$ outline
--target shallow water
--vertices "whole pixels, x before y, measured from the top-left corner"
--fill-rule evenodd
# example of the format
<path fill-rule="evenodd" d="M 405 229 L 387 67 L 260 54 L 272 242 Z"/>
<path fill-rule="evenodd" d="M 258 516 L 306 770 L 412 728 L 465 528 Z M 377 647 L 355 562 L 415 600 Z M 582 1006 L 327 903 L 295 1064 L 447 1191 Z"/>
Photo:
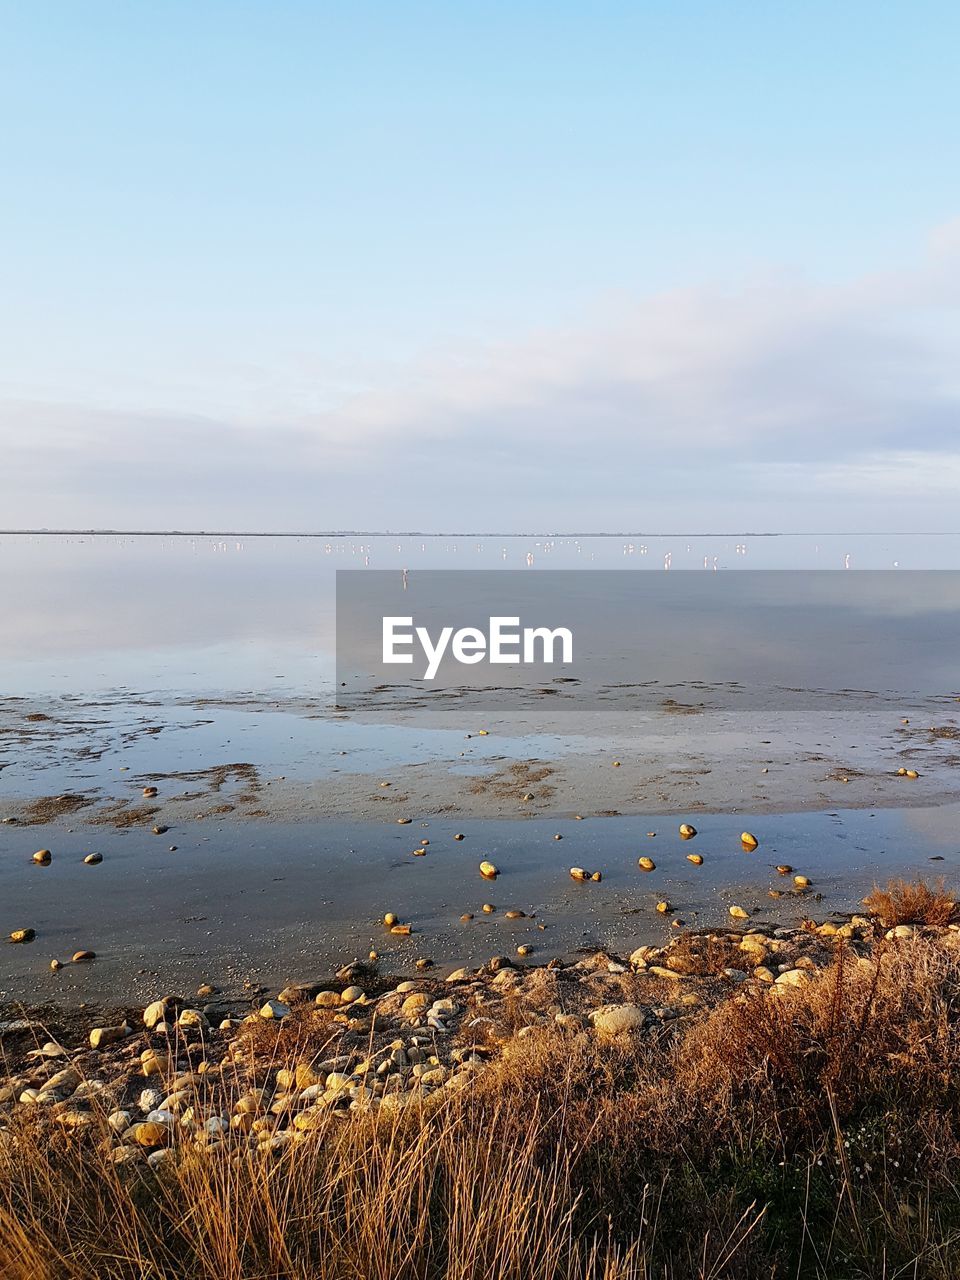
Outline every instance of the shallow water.
<path fill-rule="evenodd" d="M 144 995 L 198 980 L 309 978 L 375 946 L 400 968 L 422 954 L 455 965 L 532 941 L 536 959 L 602 944 L 623 950 L 667 935 L 655 901 L 667 896 L 690 926 L 724 924 L 733 900 L 784 923 L 855 907 L 870 884 L 891 874 L 956 872 L 960 765 L 960 597 L 956 578 L 895 571 L 960 569 L 960 537 L 342 538 L 0 537 L 0 817 L 19 814 L 31 798 L 81 793 L 89 803 L 70 819 L 40 826 L 0 825 L 0 933 L 29 924 L 39 932 L 31 947 L 0 947 L 0 998 L 85 997 L 139 985 Z M 339 711 L 335 701 L 335 569 L 657 570 L 644 598 L 661 608 L 647 632 L 641 680 L 629 668 L 636 651 L 623 645 L 593 678 L 588 701 L 570 685 L 423 700 L 391 687 Z M 764 634 L 766 613 L 756 597 L 746 626 L 743 604 L 771 569 L 835 569 L 817 600 L 779 611 L 779 630 Z M 665 563 L 702 583 L 735 569 L 742 582 L 700 592 L 701 605 L 672 631 Z M 147 783 L 160 785 L 162 810 L 134 825 L 89 823 L 109 803 L 134 804 Z M 814 880 L 815 894 L 771 899 L 767 892 L 788 887 L 770 866 L 787 860 Z M 98 951 L 99 964 L 50 976 L 48 960 L 85 945 Z M 550 766 L 529 805 L 519 804 L 509 769 Z M 387 908 L 411 919 L 419 932 L 408 942 L 390 938 L 376 922 Z M 870 607 L 833 644 L 829 627 L 870 587 Z M 485 853 L 503 865 L 505 875 L 490 887 L 475 872 Z M 602 884 L 578 885 L 567 874 L 572 864 L 603 870 Z M 691 815 L 702 832 L 692 847 L 678 841 L 677 822 Z M 762 839 L 758 854 L 744 855 L 737 836 L 747 826 Z M 50 868 L 31 866 L 30 853 L 42 844 L 55 850 Z M 502 920 L 511 905 L 536 914 L 536 922 Z M 240 762 L 248 768 L 211 782 L 211 770 Z M 410 856 L 417 836 L 432 840 L 426 858 Z M 657 873 L 638 872 L 641 852 L 657 859 Z M 86 868 L 81 856 L 96 848 L 105 862 Z M 921 778 L 905 784 L 895 773 L 906 764 Z M 501 909 L 488 919 L 478 911 L 486 899 Z M 685 861 L 692 848 L 706 859 L 699 869 Z"/>
<path fill-rule="evenodd" d="M 839 810 L 824 813 L 696 816 L 698 836 L 682 841 L 675 822 L 652 816 L 586 820 L 469 821 L 427 818 L 408 827 L 359 822 L 200 824 L 159 837 L 143 832 L 46 830 L 44 840 L 55 852 L 48 868 L 28 863 L 36 832 L 0 828 L 0 900 L 39 933 L 33 945 L 0 948 L 0 999 L 148 997 L 162 989 L 185 990 L 205 979 L 237 986 L 248 977 L 274 987 L 287 981 L 324 979 L 345 961 L 377 948 L 385 971 L 406 971 L 423 955 L 448 968 L 513 952 L 520 942 L 533 944 L 532 962 L 603 946 L 625 954 L 640 944 L 666 941 L 673 917 L 694 928 L 730 925 L 729 905 L 748 908 L 757 924 L 797 924 L 806 917 L 855 910 L 872 885 L 893 875 L 956 876 L 960 867 L 960 804 L 929 809 Z M 49 959 L 87 946 L 97 950 L 98 964 L 48 972 Z M 394 938 L 379 922 L 389 909 L 415 927 L 410 939 Z M 812 890 L 799 894 L 774 868 L 787 863 L 812 880 Z M 571 865 L 603 872 L 601 883 L 576 883 L 568 874 Z M 483 857 L 492 859 L 502 874 L 491 884 L 476 870 Z M 744 853 L 738 836 L 746 826 L 761 842 L 756 853 Z M 677 910 L 672 918 L 658 916 L 655 903 L 666 897 Z M 105 855 L 102 865 L 85 866 L 81 857 L 95 848 Z M 655 859 L 656 871 L 645 874 L 636 863 L 641 853 Z M 536 917 L 507 922 L 503 914 L 514 907 Z M 422 835 L 430 840 L 426 857 L 411 856 Z M 698 868 L 685 859 L 692 851 L 705 858 Z M 481 912 L 486 901 L 498 909 L 492 916 Z"/>

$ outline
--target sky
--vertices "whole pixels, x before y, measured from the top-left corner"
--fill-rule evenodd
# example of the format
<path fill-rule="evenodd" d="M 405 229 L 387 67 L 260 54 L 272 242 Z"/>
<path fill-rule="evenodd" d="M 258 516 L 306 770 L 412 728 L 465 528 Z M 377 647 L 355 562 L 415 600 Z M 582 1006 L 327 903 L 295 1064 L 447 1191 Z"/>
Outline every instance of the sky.
<path fill-rule="evenodd" d="M 166 0 L 160 4 L 82 0 L 0 1 L 0 527 L 276 530 L 831 532 L 960 530 L 960 10 L 952 2 L 584 0 Z"/>

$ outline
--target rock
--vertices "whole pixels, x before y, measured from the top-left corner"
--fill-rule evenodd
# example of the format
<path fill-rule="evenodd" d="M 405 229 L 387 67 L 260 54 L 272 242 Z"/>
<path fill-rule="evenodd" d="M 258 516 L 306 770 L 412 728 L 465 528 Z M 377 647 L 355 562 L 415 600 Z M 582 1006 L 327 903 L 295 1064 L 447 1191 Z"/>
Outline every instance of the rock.
<path fill-rule="evenodd" d="M 737 904 L 729 907 L 729 914 L 732 918 L 739 919 L 749 919 L 749 912 Z"/>
<path fill-rule="evenodd" d="M 917 770 L 911 769 L 907 769 L 905 776 L 909 779 L 916 779 L 920 776 Z"/>
<path fill-rule="evenodd" d="M 209 1022 L 205 1015 L 197 1009 L 185 1008 L 180 1013 L 177 1019 L 177 1026 L 182 1028 L 198 1030 L 202 1032 L 209 1030 Z"/>
<path fill-rule="evenodd" d="M 659 914 L 668 914 L 672 912 L 673 908 L 671 904 L 666 900 L 661 900 L 656 905 L 656 909 Z"/>
<path fill-rule="evenodd" d="M 810 979 L 808 973 L 801 969 L 797 968 L 793 968 L 781 973 L 775 980 L 776 985 L 798 987 L 806 984 Z"/>
<path fill-rule="evenodd" d="M 399 825 L 407 825 L 411 824 L 412 820 L 408 817 L 401 817 L 396 820 Z"/>
<path fill-rule="evenodd" d="M 421 993 L 410 994 L 404 1001 L 400 1011 L 404 1016 L 410 1018 L 415 1018 L 420 1016 L 430 1006 L 431 1002 L 430 997 Z"/>
<path fill-rule="evenodd" d="M 140 1091 L 138 1098 L 138 1105 L 142 1114 L 147 1114 L 153 1110 L 157 1109 L 163 1096 L 159 1090 L 155 1088 L 146 1088 Z"/>
<path fill-rule="evenodd" d="M 389 928 L 392 927 L 398 923 L 398 918 L 394 912 L 386 912 L 383 918 L 384 925 Z"/>
<path fill-rule="evenodd" d="M 464 981 L 472 977 L 472 971 L 464 966 L 455 970 L 448 975 L 446 979 L 446 983 L 451 983 Z"/>
<path fill-rule="evenodd" d="M 96 953 L 90 950 L 79 950 L 73 954 L 72 959 L 73 964 L 85 963 L 93 961 L 96 957 Z"/>
<path fill-rule="evenodd" d="M 32 861 L 39 865 L 49 865 L 52 859 L 52 852 L 48 849 L 42 849 L 35 852 L 32 856 Z"/>
<path fill-rule="evenodd" d="M 530 944 L 521 944 L 516 949 L 517 956 L 526 957 L 532 954 L 533 948 Z"/>
<path fill-rule="evenodd" d="M 36 936 L 34 928 L 21 928 L 13 930 L 9 935 L 9 942 L 19 944 L 32 942 Z"/>
<path fill-rule="evenodd" d="M 165 998 L 150 1003 L 143 1011 L 143 1021 L 146 1027 L 151 1030 L 156 1027 L 158 1023 L 164 1021 L 168 1013 L 173 1010 L 169 998 Z"/>
<path fill-rule="evenodd" d="M 694 865 L 702 865 L 704 860 L 702 856 L 698 854 L 688 854 L 686 856 L 688 861 Z"/>
<path fill-rule="evenodd" d="M 0 1037 L 6 1034 L 14 1034 L 31 1031 L 40 1026 L 25 1018 L 17 1018 L 0 1022 Z"/>
<path fill-rule="evenodd" d="M 98 852 L 93 852 L 84 857 L 83 862 L 87 865 L 99 865 L 103 860 L 103 855 Z"/>
<path fill-rule="evenodd" d="M 119 1041 L 127 1036 L 131 1030 L 125 1020 L 122 1024 L 111 1027 L 99 1027 L 92 1029 L 89 1035 L 89 1041 L 91 1048 L 96 1049 L 102 1048 Z"/>
<path fill-rule="evenodd" d="M 138 1162 L 142 1159 L 142 1150 L 138 1146 L 131 1144 L 124 1144 L 112 1150 L 109 1155 L 110 1161 L 116 1165 L 123 1165 Z"/>
<path fill-rule="evenodd" d="M 59 959 L 55 958 L 50 961 L 50 966 L 49 966 L 52 971 L 56 972 L 63 968 L 63 964 Z"/>
<path fill-rule="evenodd" d="M 589 878 L 589 873 L 582 868 L 578 867 L 571 867 L 569 873 L 572 878 L 578 881 L 587 881 Z"/>
<path fill-rule="evenodd" d="M 905 924 L 900 924 L 888 930 L 885 935 L 886 939 L 891 940 L 909 938 L 914 936 L 915 930 L 912 926 Z"/>
<path fill-rule="evenodd" d="M 793 867 L 788 864 L 779 864 L 776 868 L 777 872 L 782 875 L 790 875 L 793 871 Z"/>
<path fill-rule="evenodd" d="M 143 788 L 142 795 L 147 798 L 152 798 L 158 796 L 158 788 L 154 786 L 148 786 Z"/>
<path fill-rule="evenodd" d="M 289 1015 L 290 1011 L 290 1006 L 278 999 L 270 999 L 263 1004 L 259 1011 L 259 1016 L 263 1019 L 268 1020 L 275 1019 L 279 1020 Z"/>
<path fill-rule="evenodd" d="M 164 1075 L 169 1072 L 171 1064 L 170 1056 L 152 1049 L 146 1049 L 141 1055 L 141 1067 L 143 1075 L 147 1077 L 154 1075 Z"/>
<path fill-rule="evenodd" d="M 490 879 L 496 879 L 499 874 L 498 868 L 491 862 L 484 860 L 479 865 L 480 874 L 485 878 Z"/>
<path fill-rule="evenodd" d="M 744 849 L 748 851 L 752 851 L 758 848 L 759 842 L 756 837 L 749 832 L 744 831 L 741 835 L 741 843 Z"/>
<path fill-rule="evenodd" d="M 753 969 L 753 977 L 767 984 L 771 984 L 775 982 L 775 975 L 769 967 L 760 965 Z"/>
<path fill-rule="evenodd" d="M 697 834 L 697 829 L 689 823 L 681 823 L 679 829 L 679 833 L 683 839 L 693 839 Z"/>
<path fill-rule="evenodd" d="M 492 904 L 488 903 L 484 903 L 481 908 L 483 913 L 488 914 L 492 914 L 496 911 L 496 907 Z"/>
<path fill-rule="evenodd" d="M 45 1091 L 59 1091 L 68 1095 L 73 1093 L 81 1083 L 81 1074 L 75 1067 L 69 1066 L 51 1076 L 45 1083 L 43 1087 Z"/>
<path fill-rule="evenodd" d="M 452 838 L 457 841 L 462 841 L 465 837 L 463 833 L 456 833 Z"/>
<path fill-rule="evenodd" d="M 131 1126 L 131 1116 L 128 1110 L 116 1110 L 108 1115 L 106 1122 L 109 1128 L 114 1132 L 119 1134 L 124 1132 Z"/>
<path fill-rule="evenodd" d="M 358 986 L 352 985 L 345 988 L 342 992 L 340 998 L 342 1004 L 351 1004 L 363 998 L 364 994 L 363 990 Z"/>
<path fill-rule="evenodd" d="M 596 882 L 600 882 L 602 879 L 602 875 L 600 871 L 594 871 L 590 877 L 591 881 Z"/>
<path fill-rule="evenodd" d="M 397 936 L 410 936 L 412 933 L 412 926 L 409 924 L 396 924 L 391 927 L 390 933 Z"/>
<path fill-rule="evenodd" d="M 57 1042 L 53 1041 L 47 1041 L 39 1049 L 35 1051 L 36 1056 L 46 1059 L 50 1059 L 67 1056 L 67 1050 Z M 18 1029 L 32 1029 L 33 1024 L 20 1020 L 25 1022 L 24 1027 Z M 2 1034 L 4 1024 L 0 1024 L 0 1034 Z"/>
<path fill-rule="evenodd" d="M 810 886 L 811 882 L 809 878 L 803 875 L 795 875 L 793 878 L 794 885 L 799 888 L 805 888 Z"/>
<path fill-rule="evenodd" d="M 315 1004 L 322 1008 L 328 1008 L 339 1007 L 341 1002 L 340 993 L 332 990 L 319 991 L 315 998 Z"/>
<path fill-rule="evenodd" d="M 642 1029 L 646 1020 L 645 1010 L 636 1005 L 632 1004 L 607 1005 L 589 1015 L 597 1031 L 606 1035 L 616 1035 Z"/>
<path fill-rule="evenodd" d="M 562 834 L 558 833 L 556 833 L 553 838 L 555 841 L 559 841 L 563 838 Z"/>
<path fill-rule="evenodd" d="M 681 980 L 684 975 L 674 969 L 657 965 L 650 965 L 648 971 L 649 973 L 657 977 L 674 980 Z"/>
<path fill-rule="evenodd" d="M 166 1145 L 171 1140 L 171 1132 L 167 1125 L 155 1122 L 143 1121 L 132 1126 L 125 1135 L 128 1140 L 142 1147 L 152 1148 Z"/>
<path fill-rule="evenodd" d="M 641 856 L 638 860 L 638 865 L 642 871 L 650 872 L 656 870 L 656 864 L 649 856 Z"/>

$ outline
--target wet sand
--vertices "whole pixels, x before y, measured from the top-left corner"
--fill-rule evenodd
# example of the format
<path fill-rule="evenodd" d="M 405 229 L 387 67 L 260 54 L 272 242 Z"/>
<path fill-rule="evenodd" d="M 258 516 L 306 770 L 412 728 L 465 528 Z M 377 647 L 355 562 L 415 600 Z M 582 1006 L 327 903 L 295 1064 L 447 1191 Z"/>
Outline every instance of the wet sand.
<path fill-rule="evenodd" d="M 757 924 L 798 926 L 808 915 L 855 910 L 872 885 L 893 875 L 955 876 L 960 868 L 960 804 L 933 808 L 837 810 L 828 813 L 696 816 L 697 838 L 682 841 L 675 817 L 501 820 L 449 818 L 417 812 L 410 824 L 327 820 L 309 823 L 267 820 L 182 822 L 158 836 L 148 827 L 0 827 L 0 898 L 4 903 L 4 928 L 33 927 L 35 942 L 0 947 L 0 1001 L 146 1000 L 158 990 L 182 990 L 206 980 L 241 991 L 245 981 L 276 988 L 290 982 L 322 981 L 347 960 L 376 949 L 392 972 L 413 972 L 417 958 L 452 968 L 529 944 L 533 962 L 605 947 L 621 951 L 674 937 L 679 926 L 696 929 L 729 924 L 729 905 L 742 905 Z M 51 957 L 66 960 L 81 947 L 96 951 L 96 962 L 49 971 Z M 414 928 L 409 938 L 396 938 L 381 923 L 388 910 Z M 776 866 L 788 864 L 811 880 L 810 890 L 798 891 Z M 576 883 L 568 874 L 572 865 L 602 872 L 601 883 Z M 746 826 L 758 836 L 760 847 L 747 854 L 738 837 Z M 493 883 L 482 878 L 477 866 L 487 857 L 502 873 Z M 30 854 L 42 844 L 53 852 L 50 866 L 33 865 Z M 645 874 L 637 864 L 642 854 L 655 860 L 656 870 Z M 102 864 L 87 866 L 82 858 L 93 849 L 103 854 Z M 674 909 L 668 916 L 655 909 L 665 899 Z M 429 840 L 424 857 L 413 854 L 423 838 Z M 704 857 L 699 867 L 686 860 L 691 851 Z"/>

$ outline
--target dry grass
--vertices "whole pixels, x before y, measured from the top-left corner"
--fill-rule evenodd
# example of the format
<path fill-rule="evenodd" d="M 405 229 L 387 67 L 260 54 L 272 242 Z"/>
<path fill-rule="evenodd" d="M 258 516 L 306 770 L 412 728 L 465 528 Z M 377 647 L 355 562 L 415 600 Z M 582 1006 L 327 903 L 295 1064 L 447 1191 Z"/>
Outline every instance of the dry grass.
<path fill-rule="evenodd" d="M 890 880 L 884 890 L 876 886 L 864 900 L 864 904 L 871 915 L 875 915 L 886 929 L 903 924 L 941 927 L 956 922 L 960 917 L 960 912 L 952 894 L 947 892 L 942 878 L 931 888 L 923 879 L 911 882 L 902 879 Z"/>
<path fill-rule="evenodd" d="M 840 946 L 834 966 L 802 988 L 735 999 L 644 1036 L 602 1042 L 592 1032 L 564 1033 L 549 1026 L 508 1040 L 499 1059 L 464 1090 L 443 1090 L 412 1111 L 323 1118 L 320 1129 L 271 1157 L 236 1144 L 221 1150 L 186 1150 L 157 1172 L 110 1164 L 104 1133 L 50 1134 L 21 1107 L 14 1113 L 0 1165 L 0 1274 L 12 1280 L 445 1280 L 766 1280 L 780 1277 L 954 1279 L 960 1239 L 960 953 L 951 936 L 878 943 L 871 958 L 857 957 Z"/>

